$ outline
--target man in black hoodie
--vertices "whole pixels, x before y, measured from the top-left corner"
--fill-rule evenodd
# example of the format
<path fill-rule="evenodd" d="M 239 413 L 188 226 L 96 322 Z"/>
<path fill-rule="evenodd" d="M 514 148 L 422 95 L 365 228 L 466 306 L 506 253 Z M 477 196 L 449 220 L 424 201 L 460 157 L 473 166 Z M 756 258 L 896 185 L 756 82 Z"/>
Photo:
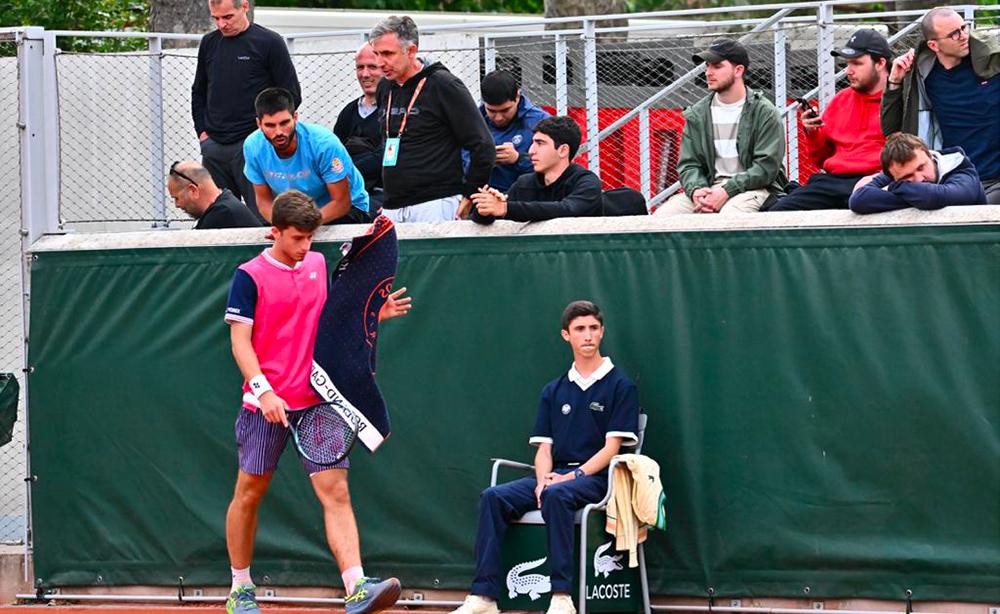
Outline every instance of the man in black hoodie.
<path fill-rule="evenodd" d="M 391 16 L 372 28 L 370 40 L 385 78 L 379 89 L 379 107 L 386 110 L 382 128 L 385 132 L 383 163 L 384 213 L 395 222 L 435 222 L 455 219 L 460 209 L 467 210 L 470 204 L 469 198 L 479 187 L 487 183 L 494 164 L 495 149 L 492 137 L 474 100 L 465 85 L 438 62 L 427 63 L 416 56 L 419 37 L 416 24 L 408 17 Z M 467 173 L 463 174 L 462 152 L 463 148 L 469 151 L 470 161 Z"/>
<path fill-rule="evenodd" d="M 571 161 L 577 153 L 581 140 L 581 132 L 577 123 L 566 115 L 542 119 L 536 126 L 529 153 L 535 173 L 519 176 L 506 195 L 491 188 L 481 188 L 472 196 L 473 206 L 471 218 L 478 223 L 488 224 L 499 218 L 515 221 L 537 221 L 563 217 L 595 216 L 600 214 L 602 193 L 601 181 L 594 173 Z"/>

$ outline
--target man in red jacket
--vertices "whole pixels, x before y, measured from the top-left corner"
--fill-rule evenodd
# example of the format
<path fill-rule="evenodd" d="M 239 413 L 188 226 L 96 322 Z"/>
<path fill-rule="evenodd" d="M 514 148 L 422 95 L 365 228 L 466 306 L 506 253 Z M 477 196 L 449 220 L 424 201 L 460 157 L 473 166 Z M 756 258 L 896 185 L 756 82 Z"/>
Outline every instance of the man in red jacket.
<path fill-rule="evenodd" d="M 880 154 L 885 140 L 881 130 L 879 116 L 882 93 L 886 83 L 892 52 L 884 36 L 872 29 L 861 29 L 853 34 L 844 48 L 831 51 L 832 56 L 844 58 L 847 63 L 846 73 L 850 87 L 838 92 L 830 102 L 821 119 L 811 108 L 802 110 L 801 121 L 805 129 L 805 143 L 811 159 L 821 170 L 811 176 L 806 184 L 778 200 L 770 211 L 834 209 L 846 209 L 855 183 L 863 177 L 878 172 L 880 168 Z"/>

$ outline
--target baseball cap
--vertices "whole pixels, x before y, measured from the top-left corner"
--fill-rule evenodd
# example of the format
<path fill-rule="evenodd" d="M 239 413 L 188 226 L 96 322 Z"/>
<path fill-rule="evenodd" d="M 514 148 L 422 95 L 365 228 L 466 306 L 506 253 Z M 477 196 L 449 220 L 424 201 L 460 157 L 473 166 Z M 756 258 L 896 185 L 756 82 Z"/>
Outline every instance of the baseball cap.
<path fill-rule="evenodd" d="M 745 67 L 749 67 L 749 56 L 747 50 L 738 42 L 733 40 L 720 38 L 713 41 L 708 48 L 692 56 L 693 61 L 697 64 L 704 62 L 713 63 L 727 60 L 734 64 L 739 64 Z"/>
<path fill-rule="evenodd" d="M 834 50 L 830 52 L 832 56 L 850 59 L 856 58 L 866 54 L 891 59 L 893 54 L 886 38 L 878 32 L 872 29 L 862 29 L 855 32 L 848 41 L 844 48 Z"/>

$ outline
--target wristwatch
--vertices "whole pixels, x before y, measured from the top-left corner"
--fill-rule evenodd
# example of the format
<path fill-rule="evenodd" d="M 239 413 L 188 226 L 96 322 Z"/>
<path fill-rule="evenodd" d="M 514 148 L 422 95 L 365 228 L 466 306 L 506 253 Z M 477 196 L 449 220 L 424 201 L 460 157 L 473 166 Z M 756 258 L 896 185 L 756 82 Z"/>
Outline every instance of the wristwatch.
<path fill-rule="evenodd" d="M 586 476 L 586 473 L 579 467 L 574 470 L 573 475 L 574 473 L 574 479 L 577 479 Z"/>

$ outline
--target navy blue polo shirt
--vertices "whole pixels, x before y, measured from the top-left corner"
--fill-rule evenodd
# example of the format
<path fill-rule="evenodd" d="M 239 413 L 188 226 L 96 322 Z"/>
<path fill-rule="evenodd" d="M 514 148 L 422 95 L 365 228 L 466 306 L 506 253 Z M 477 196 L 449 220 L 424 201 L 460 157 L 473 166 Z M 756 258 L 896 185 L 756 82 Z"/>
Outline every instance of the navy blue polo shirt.
<path fill-rule="evenodd" d="M 973 70 L 970 57 L 966 57 L 960 64 L 951 69 L 946 69 L 937 61 L 925 80 L 927 94 L 932 104 L 935 117 L 940 128 L 944 147 L 961 146 L 976 168 L 982 179 L 994 179 L 1000 177 L 1000 74 L 987 80 L 981 79 Z"/>
<path fill-rule="evenodd" d="M 552 458 L 555 466 L 584 463 L 600 450 L 609 436 L 622 437 L 624 446 L 636 446 L 639 408 L 636 386 L 622 371 L 614 366 L 609 358 L 605 357 L 604 362 L 589 378 L 583 378 L 573 367 L 565 374 L 546 385 L 542 393 L 535 426 L 529 441 L 533 445 L 552 443 Z"/>

